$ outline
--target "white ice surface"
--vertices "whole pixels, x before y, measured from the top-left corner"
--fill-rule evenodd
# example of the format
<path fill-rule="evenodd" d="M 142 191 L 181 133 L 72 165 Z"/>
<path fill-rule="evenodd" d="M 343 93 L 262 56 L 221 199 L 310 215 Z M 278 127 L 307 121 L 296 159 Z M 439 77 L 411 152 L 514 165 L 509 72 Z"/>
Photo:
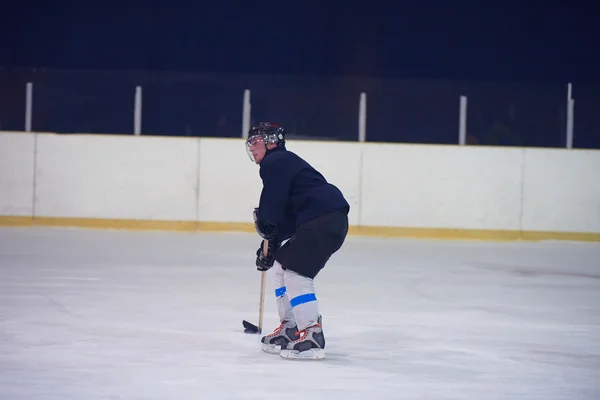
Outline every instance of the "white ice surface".
<path fill-rule="evenodd" d="M 262 399 L 292 400 L 343 399 L 467 399 L 478 400 L 509 399 L 600 399 L 600 245 L 576 243 L 496 243 L 369 239 L 351 237 L 316 280 L 327 343 L 327 359 L 320 361 L 290 361 L 260 351 L 259 336 L 242 334 L 242 319 L 257 322 L 260 274 L 254 267 L 254 254 L 260 242 L 255 234 L 203 234 L 36 228 L 0 229 L 0 399 L 81 399 Z M 270 273 L 266 295 L 265 328 L 270 331 L 278 323 Z"/>

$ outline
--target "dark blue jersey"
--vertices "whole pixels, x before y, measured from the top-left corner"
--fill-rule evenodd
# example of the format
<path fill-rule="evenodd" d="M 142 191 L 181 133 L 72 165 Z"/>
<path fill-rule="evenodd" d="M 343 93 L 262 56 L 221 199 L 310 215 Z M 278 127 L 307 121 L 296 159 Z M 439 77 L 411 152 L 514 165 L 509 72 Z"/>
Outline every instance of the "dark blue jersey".
<path fill-rule="evenodd" d="M 260 176 L 263 182 L 263 188 L 260 199 L 259 208 L 259 219 L 263 221 L 277 225 L 279 240 L 285 240 L 294 234 L 297 226 L 302 223 L 331 212 L 339 210 L 349 213 L 349 205 L 340 190 L 335 186 L 327 182 L 323 175 L 296 154 L 283 148 L 277 148 L 268 152 L 260 164 Z"/>

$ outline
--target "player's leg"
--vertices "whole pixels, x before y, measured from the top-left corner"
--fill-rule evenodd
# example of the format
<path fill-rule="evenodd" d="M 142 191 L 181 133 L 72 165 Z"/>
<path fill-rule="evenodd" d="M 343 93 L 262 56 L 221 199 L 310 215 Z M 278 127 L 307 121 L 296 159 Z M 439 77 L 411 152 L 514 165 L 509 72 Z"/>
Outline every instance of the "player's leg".
<path fill-rule="evenodd" d="M 299 332 L 296 340 L 289 343 L 281 353 L 281 357 L 292 358 L 324 358 L 325 339 L 322 327 L 322 319 L 316 294 L 314 279 L 334 253 L 342 246 L 348 231 L 348 224 L 347 215 L 343 213 L 334 213 L 316 219 L 298 227 L 292 250 L 286 256 L 285 264 L 286 270 L 284 275 L 286 287 Z"/>
<path fill-rule="evenodd" d="M 317 359 L 324 358 L 325 339 L 322 327 L 322 319 L 319 310 L 319 306 L 314 285 L 314 278 L 303 275 L 288 268 L 285 272 L 285 280 L 289 293 L 290 301 L 295 317 L 298 329 L 297 338 L 289 343 L 282 349 L 281 356 L 287 358 L 310 358 Z"/>
<path fill-rule="evenodd" d="M 297 339 L 297 328 L 284 279 L 284 271 L 281 264 L 277 260 L 271 269 L 274 274 L 275 294 L 280 324 L 272 333 L 263 337 L 261 341 L 263 351 L 270 353 L 277 353 L 291 341 Z"/>
<path fill-rule="evenodd" d="M 281 321 L 290 321 L 295 324 L 294 316 L 292 308 L 290 304 L 289 298 L 285 284 L 284 274 L 285 272 L 279 262 L 275 261 L 274 265 L 272 269 L 274 274 L 275 291 L 275 295 L 277 303 L 278 314 Z"/>

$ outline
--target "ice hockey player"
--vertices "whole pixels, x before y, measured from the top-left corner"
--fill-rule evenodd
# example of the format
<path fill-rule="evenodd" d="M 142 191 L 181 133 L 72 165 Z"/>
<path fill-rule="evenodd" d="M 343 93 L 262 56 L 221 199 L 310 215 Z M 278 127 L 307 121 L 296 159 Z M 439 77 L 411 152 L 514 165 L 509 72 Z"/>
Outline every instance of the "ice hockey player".
<path fill-rule="evenodd" d="M 284 128 L 272 123 L 264 122 L 250 129 L 246 143 L 246 149 L 251 160 L 260 166 L 260 175 L 263 185 L 258 207 L 253 211 L 256 230 L 263 239 L 257 252 L 256 265 L 259 272 L 273 268 L 277 306 L 280 324 L 272 333 L 262 338 L 262 349 L 267 352 L 277 354 L 284 358 L 321 359 L 325 357 L 325 338 L 322 325 L 322 320 L 315 291 L 314 280 L 331 256 L 341 248 L 348 232 L 348 215 L 350 206 L 339 189 L 326 181 L 323 175 L 296 154 L 286 149 L 286 134 Z M 262 248 L 264 240 L 268 240 L 268 255 L 263 257 Z"/>

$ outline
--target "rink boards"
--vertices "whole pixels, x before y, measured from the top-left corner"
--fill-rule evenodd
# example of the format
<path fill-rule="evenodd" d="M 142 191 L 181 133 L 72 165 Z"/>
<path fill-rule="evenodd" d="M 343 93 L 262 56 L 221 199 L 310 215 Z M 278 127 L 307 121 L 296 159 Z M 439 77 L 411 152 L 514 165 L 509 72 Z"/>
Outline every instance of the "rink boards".
<path fill-rule="evenodd" d="M 289 143 L 287 147 L 305 158 L 343 191 L 351 205 L 350 221 L 352 234 L 433 238 L 510 240 L 554 239 L 600 241 L 600 151 L 533 148 L 299 141 Z M 254 231 L 251 212 L 258 203 L 261 187 L 258 169 L 246 156 L 243 139 L 192 138 L 120 135 L 58 135 L 47 133 L 0 132 L 0 225 L 75 226 L 84 227 L 183 230 Z"/>

